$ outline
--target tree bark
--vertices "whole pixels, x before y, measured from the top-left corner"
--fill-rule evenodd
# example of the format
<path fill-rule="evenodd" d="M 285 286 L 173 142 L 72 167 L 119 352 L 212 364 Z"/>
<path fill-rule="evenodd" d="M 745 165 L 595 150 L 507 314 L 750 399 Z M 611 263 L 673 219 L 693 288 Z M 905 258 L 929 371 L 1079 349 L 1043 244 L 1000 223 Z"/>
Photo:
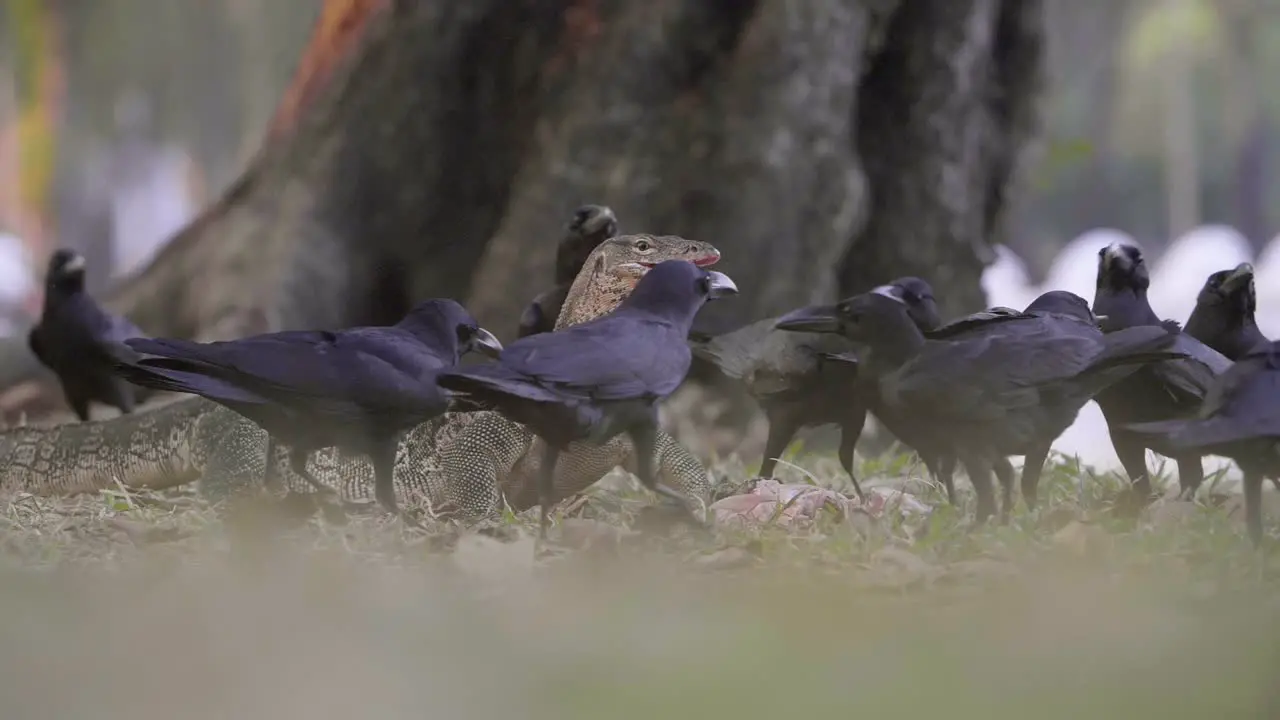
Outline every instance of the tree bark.
<path fill-rule="evenodd" d="M 624 230 L 681 234 L 715 243 L 743 295 L 708 308 L 709 322 L 734 325 L 913 272 L 933 282 L 946 311 L 980 307 L 979 272 L 998 231 L 1018 156 L 1032 125 L 1041 46 L 1039 0 L 583 0 L 329 0 L 262 149 L 227 195 L 177 236 L 146 269 L 108 294 L 108 303 L 152 334 L 212 339 L 268 330 L 393 321 L 415 301 L 432 295 L 462 298 L 483 324 L 511 338 L 524 303 L 551 281 L 554 243 L 573 208 L 589 201 L 615 208 Z"/>

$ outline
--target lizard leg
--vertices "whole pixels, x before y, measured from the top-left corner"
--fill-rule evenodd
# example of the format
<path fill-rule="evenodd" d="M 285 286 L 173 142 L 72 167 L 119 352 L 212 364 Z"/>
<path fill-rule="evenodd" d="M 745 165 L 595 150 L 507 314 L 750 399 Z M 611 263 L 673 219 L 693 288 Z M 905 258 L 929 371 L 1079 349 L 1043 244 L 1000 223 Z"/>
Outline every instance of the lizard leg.
<path fill-rule="evenodd" d="M 646 487 L 660 495 L 675 501 L 683 508 L 694 526 L 705 527 L 705 523 L 693 512 L 691 500 L 688 496 L 658 481 L 655 473 L 654 460 L 657 435 L 657 428 L 649 423 L 642 423 L 628 430 L 635 452 L 637 476 Z"/>
<path fill-rule="evenodd" d="M 545 442 L 539 470 L 538 483 L 538 493 L 540 509 L 540 517 L 539 536 L 540 540 L 545 540 L 547 529 L 549 525 L 549 514 L 554 501 L 555 466 L 561 451 L 550 442 Z"/>

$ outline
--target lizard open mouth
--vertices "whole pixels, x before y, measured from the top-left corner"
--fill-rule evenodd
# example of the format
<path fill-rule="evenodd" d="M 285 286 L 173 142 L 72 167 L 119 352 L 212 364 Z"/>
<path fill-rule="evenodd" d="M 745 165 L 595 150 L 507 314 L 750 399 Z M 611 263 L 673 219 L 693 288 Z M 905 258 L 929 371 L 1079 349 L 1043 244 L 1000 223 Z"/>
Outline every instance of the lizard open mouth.
<path fill-rule="evenodd" d="M 707 267 L 713 265 L 719 261 L 721 257 L 719 252 L 714 250 L 709 253 L 688 259 L 698 267 Z M 646 268 L 646 271 L 655 267 L 656 263 L 640 261 L 638 263 Z"/>

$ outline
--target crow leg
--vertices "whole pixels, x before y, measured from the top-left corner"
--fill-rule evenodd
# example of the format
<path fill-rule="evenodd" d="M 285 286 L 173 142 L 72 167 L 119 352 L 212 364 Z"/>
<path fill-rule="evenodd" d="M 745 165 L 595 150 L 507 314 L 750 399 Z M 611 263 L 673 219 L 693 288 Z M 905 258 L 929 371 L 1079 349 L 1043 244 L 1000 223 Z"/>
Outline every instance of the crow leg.
<path fill-rule="evenodd" d="M 1182 456 L 1175 458 L 1178 468 L 1180 490 L 1179 496 L 1189 500 L 1193 498 L 1203 482 L 1203 469 L 1201 456 L 1196 455 Z"/>
<path fill-rule="evenodd" d="M 80 397 L 78 394 L 67 392 L 64 394 L 68 403 L 76 415 L 82 422 L 86 422 L 90 420 L 90 404 L 88 399 Z"/>
<path fill-rule="evenodd" d="M 760 477 L 771 478 L 774 473 L 778 457 L 782 455 L 794 437 L 799 428 L 799 423 L 792 418 L 790 413 L 774 413 L 768 417 L 769 428 L 764 455 L 759 473 Z"/>
<path fill-rule="evenodd" d="M 1262 525 L 1261 514 L 1263 475 L 1255 472 L 1245 472 L 1243 480 L 1246 527 L 1249 536 L 1255 547 L 1261 547 L 1262 537 Z"/>
<path fill-rule="evenodd" d="M 539 540 L 545 540 L 549 522 L 549 515 L 554 502 L 554 491 L 555 467 L 561 450 L 549 442 L 545 442 L 542 455 L 538 479 L 538 494 L 540 509 Z"/>
<path fill-rule="evenodd" d="M 277 487 L 279 481 L 278 472 L 277 450 L 278 444 L 275 438 L 269 434 L 266 451 L 266 464 L 264 470 L 263 483 L 265 488 L 270 489 Z"/>
<path fill-rule="evenodd" d="M 1152 492 L 1151 483 L 1145 463 L 1145 447 L 1139 439 L 1130 434 L 1109 430 L 1110 437 L 1115 451 L 1131 482 L 1134 490 L 1140 501 L 1144 503 L 1149 499 Z"/>
<path fill-rule="evenodd" d="M 376 444 L 367 451 L 374 471 L 374 491 L 375 499 L 388 511 L 395 514 L 400 514 L 393 483 L 396 446 L 393 442 L 388 446 L 384 444 Z"/>
<path fill-rule="evenodd" d="M 992 479 L 993 465 L 984 458 L 976 456 L 962 458 L 977 497 L 977 506 L 975 516 L 976 525 L 983 523 L 995 513 L 995 497 Z"/>
<path fill-rule="evenodd" d="M 113 378 L 105 383 L 104 392 L 108 404 L 116 408 L 123 414 L 131 414 L 135 406 L 134 394 L 131 385 L 121 379 Z"/>
<path fill-rule="evenodd" d="M 1038 485 L 1051 444 L 1037 444 L 1029 449 L 1025 455 L 1021 478 L 1021 488 L 1024 502 L 1029 510 L 1034 510 L 1038 503 Z"/>
<path fill-rule="evenodd" d="M 954 474 L 956 463 L 956 457 L 949 455 L 943 455 L 935 458 L 924 460 L 926 467 L 936 480 L 944 486 L 949 504 L 956 505 L 956 499 L 954 485 Z"/>
<path fill-rule="evenodd" d="M 993 464 L 993 469 L 1001 487 L 1001 505 L 999 518 L 1002 525 L 1008 522 L 1012 511 L 1013 499 L 1014 472 L 1011 464 L 1006 457 L 1000 457 Z"/>
<path fill-rule="evenodd" d="M 656 441 L 656 426 L 646 423 L 629 429 L 628 434 L 632 442 L 635 453 L 637 476 L 645 487 L 658 494 L 676 502 L 683 508 L 694 525 L 703 528 L 705 524 L 693 511 L 691 499 L 682 493 L 658 481 L 655 471 L 654 464 Z"/>
<path fill-rule="evenodd" d="M 308 450 L 297 448 L 290 449 L 289 459 L 291 468 L 296 474 L 302 478 L 318 492 L 322 494 L 334 493 L 333 489 L 325 485 L 313 476 L 307 468 L 307 463 L 310 453 Z"/>
<path fill-rule="evenodd" d="M 856 493 L 860 499 L 865 500 L 865 496 L 854 471 L 854 455 L 857 443 L 865 425 L 866 415 L 866 409 L 861 409 L 851 414 L 849 419 L 841 425 L 841 439 L 839 449 L 839 458 L 842 466 L 847 472 Z"/>

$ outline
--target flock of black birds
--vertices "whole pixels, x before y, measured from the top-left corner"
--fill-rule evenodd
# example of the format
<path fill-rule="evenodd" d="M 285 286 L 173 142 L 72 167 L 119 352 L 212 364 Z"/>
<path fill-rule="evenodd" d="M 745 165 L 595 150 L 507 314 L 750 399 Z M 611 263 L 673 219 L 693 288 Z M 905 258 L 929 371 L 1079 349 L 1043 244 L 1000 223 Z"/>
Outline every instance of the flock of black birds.
<path fill-rule="evenodd" d="M 594 247 L 618 231 L 609 208 L 585 206 L 577 211 L 557 255 L 556 288 L 537 297 L 521 319 L 519 338 L 505 347 L 452 299 L 427 299 L 394 326 L 268 333 L 219 343 L 148 337 L 131 324 L 102 310 L 83 290 L 83 260 L 68 251 L 57 251 L 49 263 L 43 316 L 28 338 L 35 355 L 58 375 L 68 401 L 83 420 L 91 399 L 131 412 L 135 386 L 200 395 L 244 415 L 289 449 L 292 468 L 323 491 L 304 466 L 310 451 L 333 446 L 368 455 L 376 471 L 377 498 L 389 511 L 398 512 L 390 481 L 396 442 L 407 428 L 446 411 L 492 410 L 525 425 L 546 442 L 539 483 L 542 535 L 546 532 L 556 458 L 572 442 L 600 443 L 625 432 L 639 449 L 637 475 L 646 487 L 692 510 L 687 497 L 657 481 L 652 463 L 658 404 L 684 382 L 695 354 L 744 384 L 768 416 L 769 434 L 761 475 L 772 475 L 777 458 L 801 428 L 834 423 L 842 430 L 838 456 L 860 496 L 852 460 L 868 411 L 917 454 L 955 502 L 952 474 L 962 462 L 977 496 L 976 520 L 981 523 L 997 512 L 992 475 L 1001 482 L 1001 520 L 1011 512 L 1014 473 L 1008 457 L 1024 456 L 1021 487 L 1025 505 L 1035 509 L 1039 477 L 1050 448 L 1091 398 L 1099 403 L 1138 505 L 1152 497 L 1144 451 L 1149 449 L 1176 460 L 1183 497 L 1192 497 L 1204 478 L 1200 458 L 1209 454 L 1231 457 L 1244 473 L 1247 528 L 1253 543 L 1260 544 L 1262 480 L 1280 478 L 1280 347 L 1258 331 L 1252 267 L 1246 264 L 1210 275 L 1185 326 L 1158 317 L 1147 302 L 1149 275 L 1139 249 L 1117 244 L 1100 250 L 1093 303 L 1068 291 L 1047 291 L 1024 309 L 994 308 L 943 323 L 930 284 L 908 276 L 830 305 L 810 306 L 715 336 L 691 332 L 694 317 L 707 301 L 738 292 L 730 277 L 674 259 L 654 266 L 616 310 L 591 322 L 551 331 L 568 285 Z M 486 363 L 460 367 L 460 356 L 474 349 L 493 357 Z"/>

